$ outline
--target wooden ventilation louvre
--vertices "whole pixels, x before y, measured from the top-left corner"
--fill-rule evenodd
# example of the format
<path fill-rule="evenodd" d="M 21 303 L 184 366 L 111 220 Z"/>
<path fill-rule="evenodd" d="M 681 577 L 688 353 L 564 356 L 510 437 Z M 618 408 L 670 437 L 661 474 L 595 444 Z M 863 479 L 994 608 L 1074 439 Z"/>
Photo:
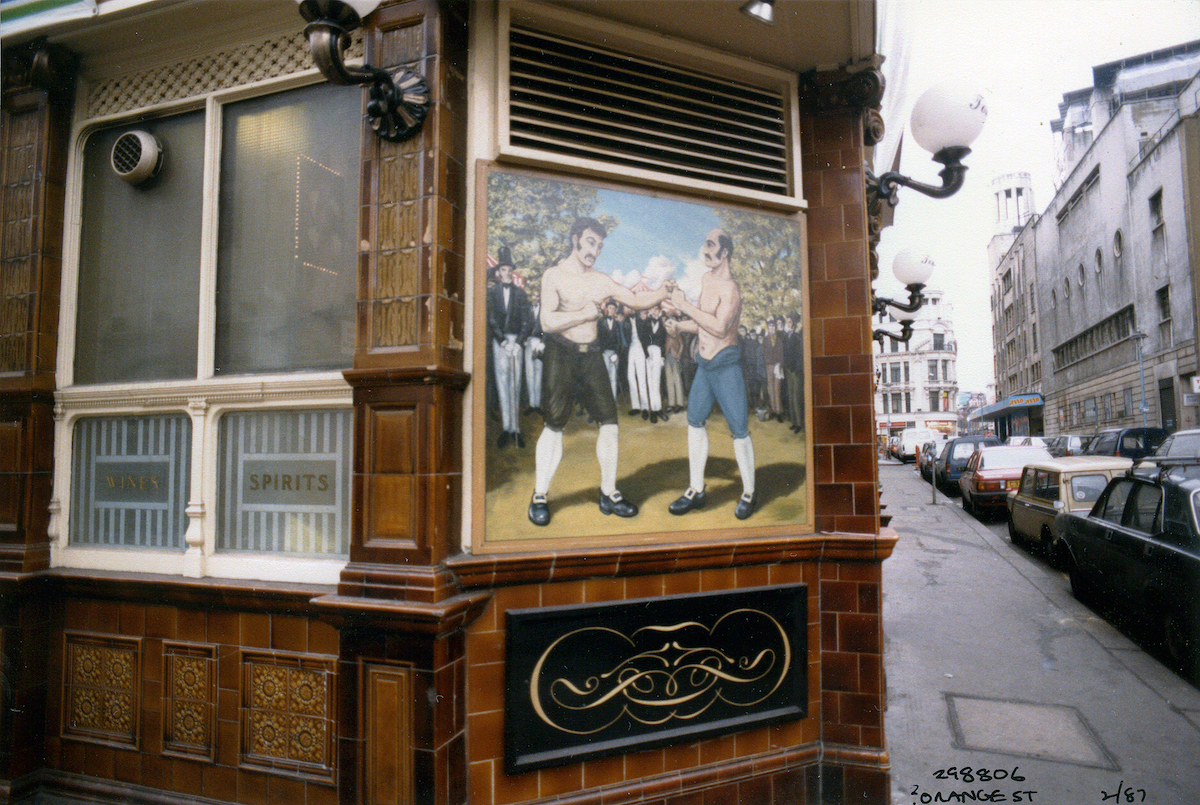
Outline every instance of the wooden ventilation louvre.
<path fill-rule="evenodd" d="M 538 32 L 515 28 L 510 31 L 509 139 L 512 144 L 551 153 L 779 195 L 790 194 L 785 101 L 780 94 Z"/>

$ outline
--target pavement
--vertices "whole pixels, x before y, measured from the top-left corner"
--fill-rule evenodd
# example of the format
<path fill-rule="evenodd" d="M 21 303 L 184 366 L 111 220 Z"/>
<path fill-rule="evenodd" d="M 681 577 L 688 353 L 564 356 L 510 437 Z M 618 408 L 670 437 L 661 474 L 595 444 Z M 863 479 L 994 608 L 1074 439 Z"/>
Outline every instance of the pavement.
<path fill-rule="evenodd" d="M 892 802 L 897 805 L 937 802 L 1026 802 L 1056 805 L 1143 803 L 1150 805 L 1197 805 L 1200 801 L 1200 691 L 1135 641 L 1136 631 L 1122 632 L 1072 596 L 1068 580 L 1041 556 L 1011 545 L 1003 518 L 984 523 L 963 512 L 959 499 L 936 492 L 908 465 L 883 458 L 879 466 L 882 501 L 900 538 L 893 555 L 883 565 L 885 660 L 888 693 L 885 726 L 891 761 Z"/>

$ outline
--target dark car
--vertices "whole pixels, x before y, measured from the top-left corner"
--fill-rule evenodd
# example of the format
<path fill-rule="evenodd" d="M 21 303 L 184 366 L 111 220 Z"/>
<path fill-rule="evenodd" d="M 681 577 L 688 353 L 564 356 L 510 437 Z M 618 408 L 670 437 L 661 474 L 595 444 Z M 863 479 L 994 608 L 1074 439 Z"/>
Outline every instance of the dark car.
<path fill-rule="evenodd" d="M 952 494 L 958 491 L 958 479 L 972 454 L 983 446 L 1000 446 L 1000 440 L 991 436 L 975 435 L 956 437 L 946 442 L 934 463 L 934 484 L 948 494 Z"/>
<path fill-rule="evenodd" d="M 1136 460 L 1152 454 L 1170 433 L 1166 430 L 1161 428 L 1138 427 L 1134 428 L 1112 429 L 1099 432 L 1084 451 L 1083 455 L 1096 455 L 1119 456 Z"/>
<path fill-rule="evenodd" d="M 1200 457 L 1200 430 L 1185 430 L 1176 432 L 1166 437 L 1153 453 L 1153 458 Z"/>
<path fill-rule="evenodd" d="M 1163 644 L 1171 660 L 1193 675 L 1200 669 L 1200 543 L 1197 508 L 1200 504 L 1200 479 L 1181 478 L 1167 471 L 1154 475 L 1131 474 L 1111 480 L 1089 513 L 1061 512 L 1054 522 L 1074 595 L 1081 600 L 1115 604 L 1148 617 L 1159 627 Z"/>

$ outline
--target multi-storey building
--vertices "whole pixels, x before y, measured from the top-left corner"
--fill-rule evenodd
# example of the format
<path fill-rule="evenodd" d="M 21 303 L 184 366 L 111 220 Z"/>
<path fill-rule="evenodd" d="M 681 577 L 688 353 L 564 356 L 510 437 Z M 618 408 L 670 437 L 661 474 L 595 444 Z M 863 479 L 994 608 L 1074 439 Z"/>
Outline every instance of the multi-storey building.
<path fill-rule="evenodd" d="M 872 392 L 871 243 L 866 170 L 882 129 L 875 0 L 775 1 L 773 26 L 740 14 L 738 2 L 632 3 L 625 0 L 384 0 L 358 24 L 341 3 L 305 0 L 304 11 L 347 13 L 307 28 L 292 0 L 4 0 L 0 155 L 0 801 L 460 805 L 889 802 L 880 566 L 896 539 L 880 522 Z M 784 330 L 794 347 L 769 383 L 788 398 L 790 421 L 749 419 L 753 455 L 713 418 L 706 507 L 675 516 L 696 441 L 682 415 L 652 419 L 614 408 L 599 338 L 600 290 L 630 306 L 687 311 L 699 253 L 741 285 L 743 324 Z M 495 331 L 522 293 L 541 307 L 542 353 L 527 327 Z M 540 361 L 554 393 L 538 403 L 498 379 L 535 375 Z M 503 431 L 492 401 L 500 389 L 520 420 Z M 368 90 L 325 80 L 313 58 L 335 79 L 380 81 Z M 671 672 L 645 668 L 668 650 Z M 389 86 L 401 113 L 385 118 Z"/>
<path fill-rule="evenodd" d="M 1000 433 L 1036 432 L 1039 415 L 1047 435 L 1145 423 L 1170 429 L 1196 426 L 1200 412 L 1191 380 L 1196 372 L 1196 287 L 1200 240 L 1194 212 L 1200 200 L 1200 165 L 1194 157 L 1200 145 L 1197 99 L 1200 95 L 1200 41 L 1094 67 L 1094 86 L 1065 94 L 1053 130 L 1058 136 L 1059 188 L 1047 209 L 1024 225 L 1003 253 L 993 252 L 993 326 L 996 339 L 997 403 L 982 411 L 983 418 L 995 420 Z"/>
<path fill-rule="evenodd" d="M 876 393 L 876 428 L 881 437 L 897 435 L 906 427 L 922 427 L 948 434 L 956 433 L 958 391 L 956 366 L 957 346 L 954 334 L 952 306 L 945 302 L 943 292 L 926 290 L 926 305 L 917 312 L 910 340 L 906 343 L 885 336 L 882 351 L 877 341 L 875 349 Z"/>

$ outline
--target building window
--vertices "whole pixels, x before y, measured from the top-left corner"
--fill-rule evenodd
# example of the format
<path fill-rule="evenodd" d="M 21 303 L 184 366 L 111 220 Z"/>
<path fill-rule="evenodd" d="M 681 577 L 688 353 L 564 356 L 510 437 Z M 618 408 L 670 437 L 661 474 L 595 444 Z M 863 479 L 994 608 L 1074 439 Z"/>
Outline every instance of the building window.
<path fill-rule="evenodd" d="M 928 380 L 935 383 L 938 379 L 938 360 L 928 360 Z"/>
<path fill-rule="evenodd" d="M 905 413 L 911 413 L 912 409 L 911 392 L 904 392 Z"/>
<path fill-rule="evenodd" d="M 131 566 L 96 548 L 146 549 L 137 566 L 147 572 L 184 573 L 183 549 L 199 546 L 205 564 L 188 563 L 191 575 L 334 582 L 349 550 L 350 390 L 340 373 L 354 361 L 362 92 L 356 88 L 284 78 L 253 98 L 242 88 L 211 92 L 206 108 L 132 118 L 91 129 L 81 149 L 78 232 L 64 271 L 64 296 L 74 300 L 75 320 L 65 323 L 58 400 L 64 411 L 59 431 L 71 471 L 57 474 L 55 496 L 67 527 L 57 529 L 56 564 L 98 568 Z M 125 183 L 109 166 L 114 143 L 135 128 L 151 134 L 168 155 L 159 174 L 139 187 Z M 320 566 L 296 564 L 296 558 L 322 559 Z"/>
<path fill-rule="evenodd" d="M 1115 418 L 1115 394 L 1111 392 L 1103 394 L 1103 415 L 1105 423 L 1111 421 Z"/>
<path fill-rule="evenodd" d="M 1164 225 L 1163 207 L 1163 193 L 1161 189 L 1149 197 L 1149 208 L 1150 224 L 1152 229 L 1156 229 Z"/>
<path fill-rule="evenodd" d="M 1126 388 L 1123 390 L 1122 403 L 1122 409 L 1118 411 L 1118 418 L 1125 418 L 1131 415 L 1133 408 L 1132 388 Z"/>
<path fill-rule="evenodd" d="M 942 360 L 941 364 L 942 366 L 942 378 L 946 383 L 951 381 L 949 370 L 950 362 L 949 360 Z"/>
<path fill-rule="evenodd" d="M 1077 427 L 1081 424 L 1080 417 L 1080 406 L 1079 402 L 1072 402 L 1070 405 L 1070 421 L 1072 427 Z"/>
<path fill-rule="evenodd" d="M 1156 299 L 1159 317 L 1159 331 L 1160 343 L 1163 348 L 1173 347 L 1173 323 L 1171 312 L 1170 291 L 1169 286 L 1164 286 L 1156 291 Z"/>
<path fill-rule="evenodd" d="M 882 413 L 886 414 L 890 413 L 890 403 L 888 394 L 881 394 L 882 406 Z"/>
<path fill-rule="evenodd" d="M 898 392 L 891 394 L 892 402 L 892 413 L 900 413 L 902 409 L 901 410 L 902 395 Z"/>
<path fill-rule="evenodd" d="M 1090 397 L 1085 400 L 1084 407 L 1084 424 L 1091 425 L 1095 425 L 1097 421 L 1097 402 L 1095 397 Z"/>
<path fill-rule="evenodd" d="M 945 350 L 945 333 L 933 333 L 933 349 L 936 351 L 941 351 Z"/>
<path fill-rule="evenodd" d="M 929 410 L 934 413 L 940 409 L 940 393 L 937 391 L 929 391 Z"/>
<path fill-rule="evenodd" d="M 890 383 L 897 384 L 901 382 L 901 364 L 897 362 L 890 364 Z"/>
<path fill-rule="evenodd" d="M 1095 270 L 1096 274 L 1102 273 L 1103 265 L 1103 256 L 1102 251 L 1098 248 L 1095 252 L 1095 256 L 1094 260 L 1095 264 Z"/>

